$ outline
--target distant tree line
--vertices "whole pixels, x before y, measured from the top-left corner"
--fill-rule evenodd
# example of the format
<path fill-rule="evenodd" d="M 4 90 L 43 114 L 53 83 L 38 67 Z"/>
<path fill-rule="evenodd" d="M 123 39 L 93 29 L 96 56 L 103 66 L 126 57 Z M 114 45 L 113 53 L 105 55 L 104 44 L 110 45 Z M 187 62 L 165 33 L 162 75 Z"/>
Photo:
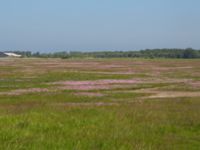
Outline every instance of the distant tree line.
<path fill-rule="evenodd" d="M 64 59 L 77 57 L 78 58 L 84 58 L 88 57 L 93 58 L 185 58 L 189 59 L 190 58 L 200 58 L 200 50 L 195 50 L 191 48 L 186 48 L 188 49 L 149 49 L 137 51 L 108 51 L 88 52 L 79 52 L 75 51 L 67 52 L 66 51 L 50 53 L 41 53 L 37 52 L 33 53 L 29 51 L 12 51 L 23 56 L 24 57 L 32 57 L 51 58 L 62 58 Z"/>

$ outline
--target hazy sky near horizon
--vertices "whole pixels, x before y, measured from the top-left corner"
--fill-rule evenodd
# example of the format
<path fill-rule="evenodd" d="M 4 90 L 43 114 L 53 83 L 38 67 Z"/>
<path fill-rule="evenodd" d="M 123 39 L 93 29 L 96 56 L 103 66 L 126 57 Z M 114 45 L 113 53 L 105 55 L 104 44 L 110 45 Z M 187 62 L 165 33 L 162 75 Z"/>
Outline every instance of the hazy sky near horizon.
<path fill-rule="evenodd" d="M 191 47 L 200 49 L 200 0 L 0 0 L 0 50 L 26 50 L 48 52 L 52 51 L 71 50 L 89 51 L 100 50 L 135 50 L 149 48 L 184 48 Z"/>

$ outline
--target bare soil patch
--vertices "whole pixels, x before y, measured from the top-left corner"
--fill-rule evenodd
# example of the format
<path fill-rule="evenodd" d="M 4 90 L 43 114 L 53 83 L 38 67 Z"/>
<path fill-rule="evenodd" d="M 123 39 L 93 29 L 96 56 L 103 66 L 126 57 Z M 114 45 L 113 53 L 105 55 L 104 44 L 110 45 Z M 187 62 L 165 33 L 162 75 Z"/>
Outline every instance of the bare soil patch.
<path fill-rule="evenodd" d="M 161 91 L 156 88 L 151 88 L 153 89 L 146 89 L 136 90 L 133 92 L 140 93 L 148 93 L 153 95 L 149 96 L 142 97 L 144 98 L 169 98 L 184 97 L 200 97 L 200 92 L 187 92 L 183 91 L 185 92 L 180 91 L 182 92 L 178 91 Z"/>
<path fill-rule="evenodd" d="M 18 89 L 5 92 L 0 92 L 0 95 L 20 95 L 30 93 L 44 92 L 48 92 L 49 90 L 45 88 L 30 88 L 28 89 Z"/>

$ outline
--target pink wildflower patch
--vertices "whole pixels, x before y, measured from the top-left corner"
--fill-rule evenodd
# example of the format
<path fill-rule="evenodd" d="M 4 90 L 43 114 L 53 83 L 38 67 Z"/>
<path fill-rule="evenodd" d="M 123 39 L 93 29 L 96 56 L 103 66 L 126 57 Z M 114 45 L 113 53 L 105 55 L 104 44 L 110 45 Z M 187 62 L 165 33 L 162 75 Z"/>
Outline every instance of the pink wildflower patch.
<path fill-rule="evenodd" d="M 104 80 L 86 81 L 72 81 L 56 82 L 52 84 L 57 84 L 62 86 L 58 87 L 59 89 L 66 90 L 79 90 L 83 91 L 92 90 L 101 90 L 117 88 L 124 87 L 124 84 L 128 84 L 128 85 L 136 83 L 138 83 L 138 81 L 136 80 L 121 80 L 123 79 L 119 80 L 115 80 L 109 79 L 111 80 L 106 79 Z"/>
<path fill-rule="evenodd" d="M 189 83 L 192 87 L 196 88 L 200 88 L 200 81 L 195 81 L 197 82 L 193 82 Z"/>
<path fill-rule="evenodd" d="M 134 79 L 126 80 L 122 80 L 124 79 L 119 80 L 107 79 L 103 80 L 99 80 L 91 81 L 67 81 L 61 82 L 63 81 L 59 82 L 56 82 L 53 84 L 66 85 L 76 86 L 81 85 L 101 85 L 116 84 L 131 84 L 136 83 L 139 81 L 137 80 L 132 80 Z"/>
<path fill-rule="evenodd" d="M 67 102 L 65 103 L 55 103 L 52 105 L 57 106 L 55 105 L 60 106 L 73 107 L 77 107 L 82 106 L 80 107 L 84 106 L 88 106 L 86 107 L 93 106 L 91 107 L 96 106 L 117 106 L 120 104 L 118 103 L 101 102 L 85 102 L 79 103 Z"/>
<path fill-rule="evenodd" d="M 43 92 L 48 92 L 49 90 L 45 88 L 32 88 L 28 89 L 21 89 L 13 90 L 6 92 L 0 92 L 0 95 L 20 95 L 28 93 Z"/>

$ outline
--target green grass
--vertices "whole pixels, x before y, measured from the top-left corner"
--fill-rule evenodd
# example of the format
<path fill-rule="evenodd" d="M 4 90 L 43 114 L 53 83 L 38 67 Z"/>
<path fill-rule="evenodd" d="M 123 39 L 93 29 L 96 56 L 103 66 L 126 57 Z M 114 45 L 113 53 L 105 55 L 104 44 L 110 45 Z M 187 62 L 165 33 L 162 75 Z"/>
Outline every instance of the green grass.
<path fill-rule="evenodd" d="M 124 75 L 112 74 L 110 75 L 100 74 L 76 72 L 70 72 L 72 71 L 66 72 L 58 72 L 50 71 L 52 72 L 47 72 L 43 74 L 38 75 L 35 77 L 31 79 L 27 79 L 25 75 L 25 78 L 22 77 L 21 74 L 15 73 L 15 76 L 20 76 L 18 77 L 14 77 L 12 76 L 6 77 L 1 80 L 0 81 L 0 87 L 1 87 L 0 91 L 6 91 L 14 89 L 28 88 L 41 87 L 45 88 L 51 86 L 46 84 L 57 81 L 78 80 L 90 80 L 109 79 L 126 79 L 134 77 L 130 75 Z M 138 76 L 140 76 L 139 74 Z"/>
<path fill-rule="evenodd" d="M 140 89 L 147 90 L 154 88 L 163 91 L 186 92 L 184 91 L 196 92 L 200 91 L 198 87 L 192 87 L 187 83 L 154 83 L 149 83 L 134 84 L 128 87 L 124 86 L 115 89 L 91 90 L 90 93 L 100 93 L 104 95 L 98 97 L 94 97 L 77 95 L 75 94 L 82 91 L 74 90 L 61 90 L 45 92 L 25 93 L 21 95 L 0 95 L 0 149 L 5 150 L 30 150 L 50 150 L 48 149 L 71 150 L 150 150 L 175 150 L 179 149 L 184 150 L 198 150 L 200 146 L 200 97 L 151 98 L 147 97 L 153 93 L 144 92 L 140 93 L 135 92 Z M 46 84 L 57 81 L 74 80 L 80 81 L 89 80 L 112 79 L 128 79 L 133 78 L 148 79 L 152 82 L 152 79 L 165 78 L 181 79 L 186 78 L 195 81 L 199 70 L 199 61 L 195 60 L 176 60 L 160 59 L 156 60 L 138 59 L 102 59 L 82 60 L 28 59 L 16 59 L 14 65 L 9 63 L 9 59 L 5 68 L 0 61 L 0 92 L 19 89 L 38 88 L 43 88 L 54 89 L 56 85 Z M 129 66 L 128 70 L 133 69 L 137 74 L 126 75 L 114 74 L 89 73 L 83 72 L 97 69 L 100 73 L 102 70 L 97 68 L 91 68 L 84 65 L 74 70 L 68 70 L 67 66 L 71 67 L 70 63 L 80 61 L 83 63 L 88 62 L 91 67 L 93 62 L 103 66 L 105 63 L 116 64 L 124 64 L 124 68 L 112 69 L 103 70 L 108 72 L 126 72 L 126 67 Z M 177 66 L 193 66 L 188 70 L 162 70 L 161 73 L 150 77 L 143 74 L 155 73 L 154 69 L 160 67 L 165 68 L 170 67 L 174 64 Z M 59 67 L 55 70 L 48 69 L 48 67 L 42 64 L 36 65 L 35 63 L 42 63 L 47 61 L 61 64 L 67 68 Z M 25 72 L 23 68 L 29 66 L 33 68 L 30 72 Z M 140 67 L 142 63 L 146 67 Z M 116 103 L 116 105 L 108 105 L 112 103 Z M 34 78 L 28 78 L 33 76 L 34 74 Z M 189 76 L 188 72 L 192 73 Z M 100 103 L 105 105 L 98 105 Z"/>
<path fill-rule="evenodd" d="M 199 111 L 198 107 L 189 100 L 185 99 L 183 102 L 176 100 L 172 101 L 168 100 L 164 102 L 148 102 L 140 104 L 124 105 L 120 106 L 94 107 L 84 107 L 73 108 L 65 106 L 61 107 L 50 106 L 46 106 L 34 108 L 30 111 L 10 113 L 0 118 L 0 133 L 1 149 L 198 149 L 200 145 L 199 140 L 200 131 L 199 130 L 200 124 Z M 199 106 L 198 100 L 194 100 Z"/>

